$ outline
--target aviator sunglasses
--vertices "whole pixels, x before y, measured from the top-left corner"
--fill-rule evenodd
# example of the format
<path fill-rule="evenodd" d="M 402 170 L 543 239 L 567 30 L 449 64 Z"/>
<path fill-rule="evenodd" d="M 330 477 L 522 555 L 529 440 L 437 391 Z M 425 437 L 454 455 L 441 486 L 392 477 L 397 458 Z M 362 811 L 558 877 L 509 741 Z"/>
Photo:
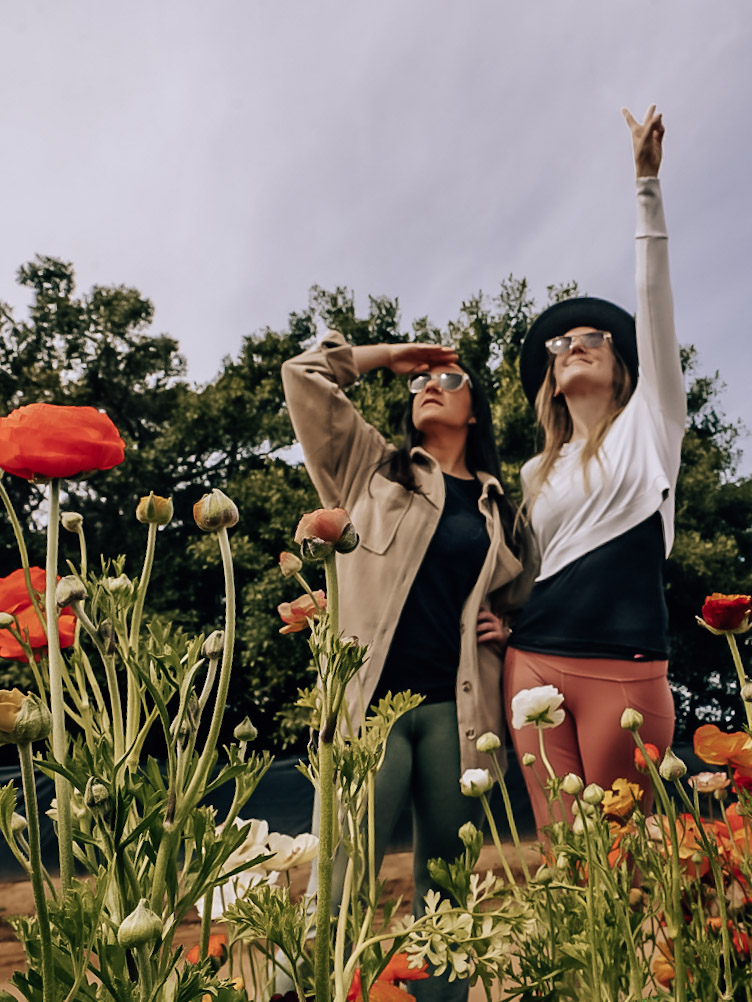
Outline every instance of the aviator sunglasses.
<path fill-rule="evenodd" d="M 460 389 L 465 382 L 469 382 L 469 377 L 466 372 L 445 371 L 440 373 L 422 373 L 411 376 L 408 380 L 408 388 L 412 395 L 424 391 L 430 382 L 435 381 L 442 391 L 454 392 Z"/>
<path fill-rule="evenodd" d="M 607 341 L 612 341 L 611 332 L 599 330 L 589 332 L 561 335 L 545 341 L 545 346 L 551 355 L 557 355 L 567 353 L 578 342 L 584 348 L 599 348 Z"/>

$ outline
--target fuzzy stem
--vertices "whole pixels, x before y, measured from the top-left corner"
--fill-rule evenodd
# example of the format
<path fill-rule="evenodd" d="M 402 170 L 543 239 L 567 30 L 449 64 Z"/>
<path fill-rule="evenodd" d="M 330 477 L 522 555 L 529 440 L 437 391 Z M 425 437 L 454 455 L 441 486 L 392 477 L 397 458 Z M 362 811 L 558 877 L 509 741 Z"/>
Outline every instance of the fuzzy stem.
<path fill-rule="evenodd" d="M 724 632 L 729 646 L 736 670 L 739 683 L 740 691 L 746 683 L 746 675 L 741 660 L 735 635 L 729 632 Z M 752 731 L 752 704 L 745 700 L 743 702 L 748 728 Z"/>
<path fill-rule="evenodd" d="M 155 550 L 157 525 L 151 522 L 148 527 L 147 545 L 135 604 L 132 615 L 129 639 L 129 646 L 133 659 L 137 661 L 140 643 L 140 632 L 145 598 L 152 570 Z M 126 746 L 130 748 L 134 744 L 140 723 L 140 704 L 138 679 L 134 670 L 129 667 L 128 674 L 126 712 Z M 131 757 L 128 765 L 135 765 Z"/>
<path fill-rule="evenodd" d="M 29 741 L 18 745 L 26 810 L 29 851 L 29 870 L 36 910 L 42 961 L 42 992 L 43 1002 L 52 1002 L 55 996 L 54 990 L 55 986 L 51 934 L 42 874 L 41 846 L 38 808 L 31 747 Z"/>
<path fill-rule="evenodd" d="M 200 930 L 200 944 L 199 955 L 201 960 L 205 960 L 208 954 L 208 949 L 212 920 L 213 892 L 213 888 L 204 895 L 203 902 L 203 912 Z"/>
<path fill-rule="evenodd" d="M 538 727 L 537 730 L 538 731 L 539 747 L 541 758 L 550 778 L 555 779 L 556 775 L 547 756 L 544 743 L 543 732 L 543 728 Z"/>
<path fill-rule="evenodd" d="M 234 647 L 236 612 L 234 578 L 231 550 L 226 528 L 222 528 L 216 532 L 224 568 L 226 601 L 224 646 L 220 673 L 211 724 L 204 748 L 189 786 L 176 806 L 174 820 L 166 823 L 163 838 L 158 851 L 153 877 L 151 907 L 155 912 L 160 913 L 162 909 L 167 869 L 172 855 L 179 840 L 181 829 L 188 815 L 202 795 L 211 766 L 218 739 L 228 694 Z"/>
<path fill-rule="evenodd" d="M 334 764 L 332 740 L 319 741 L 319 773 L 321 808 L 318 863 L 318 888 L 316 918 L 315 957 L 315 995 L 317 1002 L 329 1002 L 331 994 L 330 941 L 330 927 L 332 892 L 332 867 L 334 811 Z"/>
<path fill-rule="evenodd" d="M 504 776 L 495 754 L 491 755 L 494 770 L 501 792 L 511 836 L 525 877 L 529 883 L 531 877 L 521 844 L 515 820 L 507 786 L 505 782 Z"/>
<path fill-rule="evenodd" d="M 56 478 L 50 481 L 50 503 L 47 538 L 46 581 L 45 603 L 47 624 L 52 725 L 51 743 L 54 756 L 58 763 L 64 766 L 67 758 L 67 739 L 62 679 L 63 667 L 57 622 L 56 590 L 58 553 L 60 480 Z M 70 784 L 66 778 L 56 772 L 55 784 L 58 818 L 58 835 L 61 882 L 63 893 L 68 890 L 73 876 L 72 829 L 70 803 Z"/>
<path fill-rule="evenodd" d="M 502 846 L 495 821 L 486 797 L 485 793 L 480 796 L 481 803 L 488 822 L 493 841 L 506 876 L 511 888 L 516 888 L 516 883 Z"/>

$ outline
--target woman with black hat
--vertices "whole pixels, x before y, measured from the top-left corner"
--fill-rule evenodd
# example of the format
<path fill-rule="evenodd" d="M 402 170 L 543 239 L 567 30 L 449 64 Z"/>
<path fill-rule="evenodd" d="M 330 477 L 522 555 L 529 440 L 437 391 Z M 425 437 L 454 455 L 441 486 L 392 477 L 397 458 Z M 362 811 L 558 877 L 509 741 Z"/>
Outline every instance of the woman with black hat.
<path fill-rule="evenodd" d="M 557 776 L 573 773 L 608 789 L 615 779 L 644 780 L 634 769 L 632 733 L 619 727 L 622 710 L 632 706 L 645 716 L 641 736 L 663 750 L 673 737 L 674 706 L 667 678 L 667 613 L 663 589 L 663 564 L 673 542 L 674 495 L 686 414 L 685 388 L 675 334 L 668 266 L 667 239 L 658 177 L 664 128 L 652 105 L 641 124 L 624 108 L 632 136 L 637 180 L 637 318 L 604 299 L 578 298 L 560 302 L 545 310 L 531 326 L 520 356 L 521 376 L 527 397 L 534 405 L 545 436 L 543 451 L 522 468 L 525 504 L 541 550 L 541 572 L 509 643 L 505 669 L 505 699 L 511 722 L 513 697 L 521 690 L 552 684 L 564 695 L 565 722 L 546 732 L 546 749 Z M 524 773 L 539 829 L 551 819 L 538 762 Z M 538 753 L 538 738 L 534 726 L 512 729 L 517 754 Z"/>

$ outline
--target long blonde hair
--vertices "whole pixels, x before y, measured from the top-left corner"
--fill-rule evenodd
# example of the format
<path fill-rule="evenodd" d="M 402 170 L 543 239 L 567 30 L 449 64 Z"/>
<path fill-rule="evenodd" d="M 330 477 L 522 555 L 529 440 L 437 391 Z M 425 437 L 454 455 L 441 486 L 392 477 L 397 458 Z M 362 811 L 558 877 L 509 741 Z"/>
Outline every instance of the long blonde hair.
<path fill-rule="evenodd" d="M 555 395 L 554 356 L 550 356 L 544 378 L 536 396 L 535 405 L 538 423 L 544 433 L 544 443 L 538 463 L 526 493 L 525 510 L 529 513 L 548 479 L 563 445 L 571 439 L 573 428 L 572 420 L 563 394 Z M 633 392 L 632 381 L 627 367 L 617 351 L 612 348 L 614 363 L 613 394 L 613 407 L 610 412 L 590 428 L 580 456 L 585 490 L 590 492 L 590 484 L 588 466 L 594 457 L 601 466 L 600 449 L 607 432 L 613 422 L 625 407 Z"/>

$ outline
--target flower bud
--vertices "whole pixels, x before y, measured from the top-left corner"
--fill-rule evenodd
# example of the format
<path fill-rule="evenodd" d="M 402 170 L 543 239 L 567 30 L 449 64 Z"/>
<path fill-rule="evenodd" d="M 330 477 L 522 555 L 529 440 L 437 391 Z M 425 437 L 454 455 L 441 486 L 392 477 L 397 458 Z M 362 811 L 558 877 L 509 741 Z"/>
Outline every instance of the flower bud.
<path fill-rule="evenodd" d="M 347 513 L 342 507 L 333 509 L 320 509 L 303 515 L 296 529 L 294 540 L 301 546 L 301 553 L 304 559 L 312 561 L 320 561 L 331 555 L 334 550 L 343 553 L 351 552 L 358 544 L 358 537 Z"/>
<path fill-rule="evenodd" d="M 632 708 L 625 708 L 621 716 L 620 723 L 621 728 L 632 731 L 636 731 L 643 725 L 644 721 L 643 715 L 638 711 Z"/>
<path fill-rule="evenodd" d="M 224 646 L 224 631 L 218 630 L 214 630 L 205 640 L 202 647 L 202 656 L 211 659 L 217 659 L 221 656 Z"/>
<path fill-rule="evenodd" d="M 33 692 L 25 695 L 17 688 L 11 690 L 0 690 L 0 744 L 10 743 L 23 744 L 47 738 L 51 728 L 51 715 L 45 704 Z"/>
<path fill-rule="evenodd" d="M 638 888 L 634 887 L 629 890 L 629 905 L 632 910 L 636 910 L 642 907 L 644 900 L 642 891 Z"/>
<path fill-rule="evenodd" d="M 522 755 L 522 765 L 526 767 L 531 767 L 536 761 L 536 757 L 533 753 L 527 752 Z"/>
<path fill-rule="evenodd" d="M 752 682 L 746 681 L 744 685 L 741 688 L 741 698 L 746 702 L 752 702 Z"/>
<path fill-rule="evenodd" d="M 580 794 L 584 787 L 583 780 L 577 775 L 573 773 L 569 773 L 563 778 L 561 785 L 561 790 L 566 794 L 572 796 L 576 796 Z"/>
<path fill-rule="evenodd" d="M 95 777 L 89 777 L 85 789 L 83 799 L 85 805 L 94 816 L 105 816 L 111 809 L 111 801 L 109 788 L 100 780 Z"/>
<path fill-rule="evenodd" d="M 209 494 L 205 494 L 193 507 L 194 520 L 200 529 L 207 532 L 214 532 L 224 528 L 229 528 L 237 524 L 239 520 L 239 514 L 237 506 L 221 491 L 215 488 Z"/>
<path fill-rule="evenodd" d="M 100 623 L 98 632 L 106 655 L 114 653 L 116 649 L 116 635 L 111 620 L 105 619 Z"/>
<path fill-rule="evenodd" d="M 294 576 L 302 570 L 303 564 L 299 557 L 287 551 L 283 551 L 279 557 L 279 565 L 280 571 L 285 578 L 289 578 Z"/>
<path fill-rule="evenodd" d="M 582 795 L 582 798 L 585 803 L 594 806 L 600 804 L 604 797 L 604 789 L 596 783 L 590 783 L 585 789 Z"/>
<path fill-rule="evenodd" d="M 566 853 L 560 853 L 556 859 L 556 868 L 563 871 L 567 870 L 568 866 L 568 859 Z"/>
<path fill-rule="evenodd" d="M 586 829 L 586 825 L 585 816 L 579 814 L 573 818 L 572 831 L 575 835 L 581 835 L 585 833 Z"/>
<path fill-rule="evenodd" d="M 190 739 L 197 731 L 200 713 L 198 698 L 195 693 L 191 693 L 181 724 L 178 730 L 178 739 L 182 746 L 186 745 Z"/>
<path fill-rule="evenodd" d="M 670 747 L 668 748 L 659 767 L 660 776 L 665 780 L 670 781 L 676 781 L 685 775 L 687 771 L 687 766 L 673 752 Z"/>
<path fill-rule="evenodd" d="M 86 598 L 87 593 L 84 585 L 79 578 L 73 575 L 69 575 L 61 578 L 56 587 L 56 603 L 59 608 L 63 608 Z"/>
<path fill-rule="evenodd" d="M 476 750 L 481 753 L 491 754 L 501 747 L 501 742 L 499 737 L 493 732 L 486 732 L 479 737 L 476 742 Z"/>
<path fill-rule="evenodd" d="M 459 829 L 458 834 L 460 839 L 467 848 L 472 848 L 475 844 L 481 834 L 472 822 L 467 822 Z"/>
<path fill-rule="evenodd" d="M 11 817 L 11 830 L 14 834 L 18 834 L 24 831 L 27 826 L 27 821 L 25 817 L 14 811 Z"/>
<path fill-rule="evenodd" d="M 6 629 L 15 625 L 16 621 L 15 617 L 11 614 L 6 612 L 0 612 L 0 629 Z"/>
<path fill-rule="evenodd" d="M 552 869 L 545 865 L 541 865 L 537 871 L 534 878 L 536 882 L 545 885 L 551 884 L 556 879 L 556 875 Z"/>
<path fill-rule="evenodd" d="M 60 520 L 63 528 L 69 532 L 77 534 L 81 529 L 83 522 L 83 517 L 79 513 L 73 512 L 62 512 L 60 518 Z"/>
<path fill-rule="evenodd" d="M 582 799 L 573 803 L 571 808 L 573 816 L 577 816 L 578 815 L 591 817 L 596 815 L 596 805 Z"/>
<path fill-rule="evenodd" d="M 117 936 L 119 944 L 126 949 L 131 949 L 148 944 L 162 935 L 163 927 L 160 917 L 150 909 L 146 898 L 141 898 L 137 906 L 123 921 L 118 930 Z"/>
<path fill-rule="evenodd" d="M 243 720 L 235 727 L 233 734 L 236 740 L 250 742 L 254 741 L 258 735 L 258 730 L 252 723 L 249 717 L 245 716 Z"/>
<path fill-rule="evenodd" d="M 459 780 L 462 794 L 466 796 L 475 797 L 479 797 L 492 789 L 493 782 L 490 772 L 486 769 L 466 769 Z"/>
<path fill-rule="evenodd" d="M 126 598 L 130 597 L 133 591 L 133 584 L 130 578 L 126 574 L 122 574 L 116 577 L 109 577 L 107 580 L 108 589 L 115 598 Z"/>
<path fill-rule="evenodd" d="M 173 504 L 172 499 L 156 495 L 152 492 L 147 496 L 141 498 L 136 509 L 136 517 L 139 522 L 146 524 L 154 524 L 158 526 L 165 526 L 170 522 L 173 516 Z"/>

